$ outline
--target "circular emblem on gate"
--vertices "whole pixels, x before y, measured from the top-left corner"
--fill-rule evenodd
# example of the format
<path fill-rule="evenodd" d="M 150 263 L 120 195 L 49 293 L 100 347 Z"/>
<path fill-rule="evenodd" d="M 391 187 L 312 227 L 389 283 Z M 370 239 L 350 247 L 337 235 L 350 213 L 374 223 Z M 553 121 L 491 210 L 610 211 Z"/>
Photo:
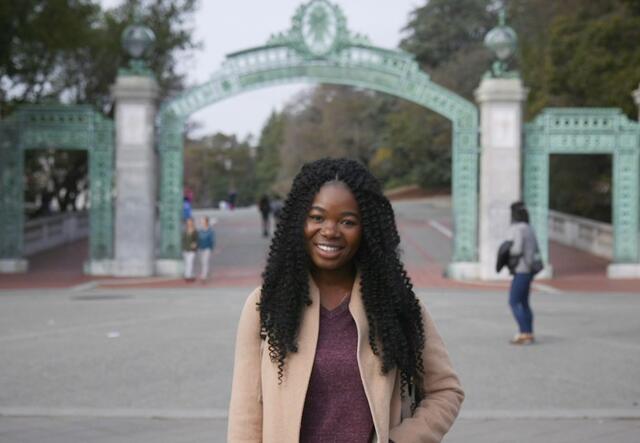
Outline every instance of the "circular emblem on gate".
<path fill-rule="evenodd" d="M 333 47 L 336 41 L 339 26 L 337 14 L 333 7 L 326 0 L 317 0 L 310 3 L 307 7 L 302 16 L 301 30 L 304 42 L 310 53 L 317 56 L 321 56 L 327 54 Z"/>

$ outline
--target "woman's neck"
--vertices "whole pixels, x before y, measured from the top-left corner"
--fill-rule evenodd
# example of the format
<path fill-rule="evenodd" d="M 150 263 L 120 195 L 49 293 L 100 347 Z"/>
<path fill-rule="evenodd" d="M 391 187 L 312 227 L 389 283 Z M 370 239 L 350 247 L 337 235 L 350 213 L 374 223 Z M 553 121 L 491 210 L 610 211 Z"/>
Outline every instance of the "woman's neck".
<path fill-rule="evenodd" d="M 331 310 L 340 304 L 343 299 L 350 293 L 353 286 L 356 274 L 355 266 L 343 269 L 331 270 L 326 270 L 314 268 L 310 272 L 319 290 L 321 304 L 326 308 Z"/>

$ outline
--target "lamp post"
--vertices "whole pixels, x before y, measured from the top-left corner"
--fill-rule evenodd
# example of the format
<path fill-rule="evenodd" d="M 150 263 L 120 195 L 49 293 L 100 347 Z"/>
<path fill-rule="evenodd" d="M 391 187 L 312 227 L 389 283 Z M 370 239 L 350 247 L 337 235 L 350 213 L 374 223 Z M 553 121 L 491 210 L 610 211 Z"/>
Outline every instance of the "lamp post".
<path fill-rule="evenodd" d="M 485 46 L 492 51 L 497 59 L 492 65 L 491 69 L 485 74 L 485 78 L 514 78 L 518 77 L 517 71 L 508 71 L 507 66 L 507 62 L 515 52 L 517 47 L 517 36 L 514 30 L 506 24 L 506 13 L 503 7 L 499 13 L 499 24 L 488 32 L 484 40 Z"/>
<path fill-rule="evenodd" d="M 148 67 L 144 59 L 149 53 L 155 42 L 155 35 L 150 28 L 140 23 L 140 20 L 136 13 L 134 17 L 134 23 L 126 27 L 122 34 L 121 41 L 124 49 L 130 57 L 129 67 L 121 70 L 121 73 L 127 75 L 137 75 L 152 76 L 152 73 Z"/>

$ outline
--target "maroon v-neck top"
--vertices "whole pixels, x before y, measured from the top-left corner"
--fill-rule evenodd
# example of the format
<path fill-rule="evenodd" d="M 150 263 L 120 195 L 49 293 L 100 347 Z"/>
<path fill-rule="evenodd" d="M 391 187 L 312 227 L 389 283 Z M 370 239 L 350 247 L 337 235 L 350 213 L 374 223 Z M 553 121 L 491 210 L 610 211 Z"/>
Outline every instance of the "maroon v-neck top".
<path fill-rule="evenodd" d="M 300 436 L 300 443 L 368 443 L 374 434 L 373 422 L 369 406 L 362 383 L 357 360 L 357 327 L 348 308 L 349 297 L 338 306 L 331 312 L 321 306 L 320 311 L 319 333 L 314 363 L 307 391 L 303 413 Z"/>

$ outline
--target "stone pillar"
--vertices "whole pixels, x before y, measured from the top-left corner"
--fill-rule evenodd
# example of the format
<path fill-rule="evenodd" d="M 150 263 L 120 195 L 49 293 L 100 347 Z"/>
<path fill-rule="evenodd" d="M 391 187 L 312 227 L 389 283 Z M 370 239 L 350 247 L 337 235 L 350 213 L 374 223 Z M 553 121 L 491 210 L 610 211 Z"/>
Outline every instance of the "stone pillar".
<path fill-rule="evenodd" d="M 154 127 L 159 89 L 155 80 L 149 76 L 138 76 L 120 75 L 112 89 L 112 93 L 115 100 L 116 142 L 116 174 L 114 274 L 118 276 L 149 276 L 155 274 L 156 181 L 156 153 L 154 147 Z"/>
<path fill-rule="evenodd" d="M 639 111 L 638 114 L 638 119 L 640 122 L 640 85 L 637 89 L 632 92 L 632 96 L 636 105 L 637 106 Z"/>
<path fill-rule="evenodd" d="M 510 223 L 510 206 L 512 202 L 522 199 L 522 105 L 527 96 L 528 92 L 519 78 L 484 78 L 474 95 L 480 107 L 481 143 L 479 205 L 479 277 L 484 280 L 510 278 L 506 268 L 499 275 L 495 271 L 496 256 L 499 246 L 505 239 Z"/>

